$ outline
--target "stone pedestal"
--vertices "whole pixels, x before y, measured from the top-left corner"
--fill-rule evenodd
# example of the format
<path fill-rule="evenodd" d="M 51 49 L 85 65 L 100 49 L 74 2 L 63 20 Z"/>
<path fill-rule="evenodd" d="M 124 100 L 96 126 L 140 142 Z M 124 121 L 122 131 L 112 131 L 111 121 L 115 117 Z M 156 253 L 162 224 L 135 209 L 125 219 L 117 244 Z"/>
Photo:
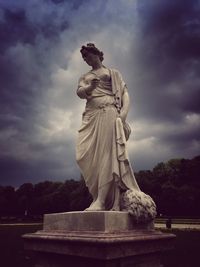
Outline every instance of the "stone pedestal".
<path fill-rule="evenodd" d="M 164 250 L 171 249 L 173 245 L 173 240 L 175 236 L 171 234 L 162 233 L 154 230 L 153 223 L 140 225 L 133 222 L 130 215 L 126 212 L 103 211 L 97 212 L 85 211 L 87 212 L 74 212 L 51 214 L 44 215 L 44 225 L 43 230 L 35 233 L 23 235 L 24 241 L 25 249 L 30 250 L 35 253 L 37 262 L 35 267 L 95 267 L 151 267 L 156 267 L 161 266 L 160 259 L 161 254 Z"/>

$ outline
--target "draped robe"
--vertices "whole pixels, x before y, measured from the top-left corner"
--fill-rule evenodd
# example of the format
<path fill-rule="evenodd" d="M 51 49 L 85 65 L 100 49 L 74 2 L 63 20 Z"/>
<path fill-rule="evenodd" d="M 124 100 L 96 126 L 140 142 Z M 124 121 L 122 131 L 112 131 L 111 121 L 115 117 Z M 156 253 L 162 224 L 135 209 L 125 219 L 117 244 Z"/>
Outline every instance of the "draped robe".
<path fill-rule="evenodd" d="M 107 198 L 106 209 L 111 209 L 115 198 L 115 186 L 116 184 L 124 190 L 131 189 L 140 191 L 128 158 L 125 135 L 124 133 L 123 124 L 119 116 L 119 112 L 123 105 L 122 98 L 124 93 L 127 89 L 120 73 L 116 70 L 110 69 L 111 80 L 110 85 L 100 81 L 99 86 L 93 90 L 91 95 L 87 95 L 84 89 L 84 85 L 88 85 L 93 77 L 95 76 L 91 71 L 80 78 L 77 93 L 79 97 L 87 99 L 85 110 L 82 119 L 82 124 L 78 132 L 78 135 L 76 149 L 76 159 L 87 186 L 92 196 L 94 201 L 97 199 L 99 190 L 110 183 L 110 191 Z"/>

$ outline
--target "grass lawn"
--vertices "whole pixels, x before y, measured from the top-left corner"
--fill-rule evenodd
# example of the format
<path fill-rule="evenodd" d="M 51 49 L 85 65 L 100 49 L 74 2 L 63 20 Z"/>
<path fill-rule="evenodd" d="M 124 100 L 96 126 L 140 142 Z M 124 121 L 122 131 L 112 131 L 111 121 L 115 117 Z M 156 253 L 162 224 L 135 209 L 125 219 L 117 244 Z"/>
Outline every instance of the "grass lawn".
<path fill-rule="evenodd" d="M 36 225 L 30 224 L 22 225 L 0 225 L 0 252 L 1 256 L 0 259 L 0 263 L 1 267 L 33 267 L 33 261 L 30 257 L 28 253 L 23 251 L 23 241 L 21 237 L 23 234 L 28 233 L 34 232 L 42 228 L 41 224 Z M 162 260 L 164 267 L 193 267 L 200 266 L 199 253 L 200 235 L 200 231 L 191 231 L 175 230 L 166 230 L 165 231 L 176 234 L 177 236 L 175 243 L 175 248 L 173 251 L 169 251 L 163 254 Z"/>
<path fill-rule="evenodd" d="M 23 240 L 21 236 L 26 233 L 36 232 L 37 230 L 42 229 L 42 224 L 35 224 L 3 225 L 0 224 L 0 266 L 3 267 L 31 267 L 33 266 L 33 262 L 28 253 L 25 253 L 24 249 L 23 248 Z"/>
<path fill-rule="evenodd" d="M 190 230 L 165 230 L 165 232 L 167 232 L 172 233 L 176 235 L 175 243 L 175 247 L 174 250 L 163 253 L 162 262 L 164 266 L 165 267 L 195 267 L 200 266 L 199 248 L 200 242 L 200 231 Z"/>

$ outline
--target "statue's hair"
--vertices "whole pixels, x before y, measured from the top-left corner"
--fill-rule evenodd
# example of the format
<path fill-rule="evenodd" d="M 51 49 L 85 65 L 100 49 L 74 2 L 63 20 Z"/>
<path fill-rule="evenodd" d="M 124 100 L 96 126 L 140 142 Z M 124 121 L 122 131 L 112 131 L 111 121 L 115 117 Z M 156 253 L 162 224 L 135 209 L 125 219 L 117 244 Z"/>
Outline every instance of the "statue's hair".
<path fill-rule="evenodd" d="M 97 55 L 102 62 L 104 58 L 103 55 L 104 55 L 102 51 L 100 51 L 93 43 L 89 43 L 85 46 L 83 45 L 80 51 L 83 57 L 84 53 L 84 51 Z"/>

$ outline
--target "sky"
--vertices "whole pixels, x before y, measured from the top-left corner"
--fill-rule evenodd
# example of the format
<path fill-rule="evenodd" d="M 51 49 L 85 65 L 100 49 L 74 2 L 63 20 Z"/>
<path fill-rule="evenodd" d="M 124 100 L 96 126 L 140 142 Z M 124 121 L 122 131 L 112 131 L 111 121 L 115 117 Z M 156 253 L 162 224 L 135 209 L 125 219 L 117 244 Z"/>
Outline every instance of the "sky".
<path fill-rule="evenodd" d="M 80 173 L 75 158 L 75 147 L 78 130 L 81 124 L 81 117 L 86 101 L 77 97 L 76 92 L 79 77 L 90 69 L 81 58 L 80 50 L 81 46 L 89 42 L 94 42 L 98 48 L 104 52 L 104 66 L 117 69 L 121 72 L 129 90 L 131 105 L 128 120 L 132 128 L 132 134 L 128 142 L 128 150 L 134 171 L 152 169 L 158 162 L 167 161 L 172 158 L 193 158 L 200 153 L 200 102 L 200 0 L 180 0 L 75 0 L 0 0 L 0 135 L 0 185 L 9 185 L 18 186 L 24 183 L 37 183 L 44 180 L 61 181 L 68 179 L 80 179 Z"/>

